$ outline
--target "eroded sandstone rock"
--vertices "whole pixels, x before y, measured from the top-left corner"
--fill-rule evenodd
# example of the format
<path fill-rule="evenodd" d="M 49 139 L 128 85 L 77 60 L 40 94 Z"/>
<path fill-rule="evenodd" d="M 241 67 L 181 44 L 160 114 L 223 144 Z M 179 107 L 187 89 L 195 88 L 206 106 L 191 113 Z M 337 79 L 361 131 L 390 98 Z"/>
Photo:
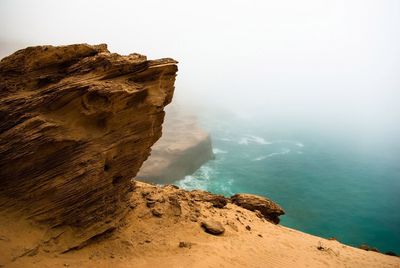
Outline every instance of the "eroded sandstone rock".
<path fill-rule="evenodd" d="M 272 201 L 264 197 L 256 195 L 250 194 L 237 194 L 231 197 L 232 204 L 233 203 L 246 209 L 260 213 L 268 220 L 276 224 L 280 222 L 279 216 L 285 214 L 284 210 L 279 205 Z"/>
<path fill-rule="evenodd" d="M 91 238 L 114 228 L 123 216 L 128 205 L 128 193 L 132 190 L 130 179 L 135 176 L 143 162 L 149 155 L 151 146 L 161 135 L 161 126 L 164 116 L 163 108 L 172 100 L 177 65 L 173 59 L 147 60 L 145 56 L 134 54 L 123 56 L 108 51 L 106 45 L 96 45 L 79 44 L 59 47 L 47 46 L 30 47 L 19 51 L 1 60 L 0 65 L 0 214 L 9 215 L 11 211 L 21 217 L 50 226 L 49 236 L 57 236 L 57 242 L 67 249 L 78 245 Z M 60 243 L 64 236 L 67 241 Z"/>
<path fill-rule="evenodd" d="M 209 202 L 214 206 L 212 207 L 221 208 L 225 207 L 228 202 L 228 199 L 221 195 L 213 194 L 209 192 L 201 190 L 192 190 L 190 194 L 191 198 L 196 201 Z"/>
<path fill-rule="evenodd" d="M 215 235 L 220 235 L 224 233 L 225 231 L 225 229 L 221 223 L 217 221 L 210 219 L 204 219 L 201 223 L 201 225 L 207 233 Z"/>

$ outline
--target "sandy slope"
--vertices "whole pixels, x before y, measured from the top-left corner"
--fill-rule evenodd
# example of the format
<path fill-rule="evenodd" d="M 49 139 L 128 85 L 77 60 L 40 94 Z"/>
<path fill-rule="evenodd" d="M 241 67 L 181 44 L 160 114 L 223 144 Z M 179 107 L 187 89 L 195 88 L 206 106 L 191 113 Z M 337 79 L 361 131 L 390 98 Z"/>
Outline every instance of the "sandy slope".
<path fill-rule="evenodd" d="M 221 209 L 213 207 L 211 203 L 203 201 L 200 192 L 195 195 L 170 186 L 162 188 L 138 182 L 131 200 L 131 209 L 122 225 L 111 234 L 98 240 L 83 248 L 62 254 L 47 253 L 40 249 L 34 256 L 25 256 L 8 263 L 5 267 L 195 267 L 364 267 L 400 267 L 400 258 L 362 250 L 301 232 L 268 222 L 258 217 L 252 212 L 232 204 Z M 226 231 L 223 235 L 216 236 L 205 233 L 199 224 L 202 220 L 211 218 L 223 223 Z M 192 243 L 191 247 L 178 247 L 181 241 Z M 317 248 L 322 245 L 322 250 Z"/>

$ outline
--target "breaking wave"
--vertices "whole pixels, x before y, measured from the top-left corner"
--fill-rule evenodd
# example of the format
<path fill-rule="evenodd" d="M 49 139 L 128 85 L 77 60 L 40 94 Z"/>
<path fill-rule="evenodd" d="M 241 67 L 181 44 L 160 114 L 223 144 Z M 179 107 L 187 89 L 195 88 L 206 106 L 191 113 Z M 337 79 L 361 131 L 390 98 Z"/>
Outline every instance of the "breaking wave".
<path fill-rule="evenodd" d="M 213 153 L 216 154 L 224 154 L 229 153 L 227 151 L 216 148 L 213 148 Z"/>
<path fill-rule="evenodd" d="M 293 144 L 297 146 L 302 148 L 303 146 L 304 148 L 304 144 L 298 141 L 286 140 L 276 140 L 271 142 L 274 144 L 284 143 L 289 144 Z"/>
<path fill-rule="evenodd" d="M 238 142 L 238 144 L 248 145 L 249 143 L 253 143 L 267 145 L 272 143 L 270 142 L 265 140 L 264 138 L 252 135 L 245 135 L 245 136 L 241 138 Z"/>
<path fill-rule="evenodd" d="M 203 165 L 195 174 L 191 175 L 185 176 L 185 178 L 176 182 L 175 184 L 180 187 L 186 190 L 193 190 L 198 189 L 203 190 L 207 190 L 210 179 L 212 176 L 213 170 L 212 168 L 207 166 L 208 165 Z"/>
<path fill-rule="evenodd" d="M 291 151 L 292 150 L 288 149 L 284 148 L 286 149 L 281 150 L 283 151 L 271 153 L 267 155 L 263 156 L 260 156 L 252 160 L 255 161 L 260 161 L 265 159 L 268 158 L 278 155 L 284 155 L 290 153 Z"/>

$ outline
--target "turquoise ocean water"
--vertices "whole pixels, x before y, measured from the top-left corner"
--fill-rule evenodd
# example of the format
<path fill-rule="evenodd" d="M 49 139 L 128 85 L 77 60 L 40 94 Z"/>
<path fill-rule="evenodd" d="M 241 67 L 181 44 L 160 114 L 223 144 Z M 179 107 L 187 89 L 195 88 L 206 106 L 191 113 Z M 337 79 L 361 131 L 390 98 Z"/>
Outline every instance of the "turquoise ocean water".
<path fill-rule="evenodd" d="M 211 133 L 216 159 L 208 162 L 192 175 L 175 183 L 185 189 L 202 189 L 228 196 L 242 192 L 264 195 L 280 204 L 286 210 L 286 215 L 280 218 L 283 225 L 326 238 L 334 237 L 343 243 L 356 246 L 364 243 L 384 251 L 394 251 L 400 254 L 400 158 L 399 147 L 382 140 L 370 142 L 360 138 L 320 131 L 292 130 L 288 131 L 284 128 L 264 126 L 258 122 L 249 123 L 245 120 L 225 120 L 208 122 L 201 119 L 204 128 Z"/>

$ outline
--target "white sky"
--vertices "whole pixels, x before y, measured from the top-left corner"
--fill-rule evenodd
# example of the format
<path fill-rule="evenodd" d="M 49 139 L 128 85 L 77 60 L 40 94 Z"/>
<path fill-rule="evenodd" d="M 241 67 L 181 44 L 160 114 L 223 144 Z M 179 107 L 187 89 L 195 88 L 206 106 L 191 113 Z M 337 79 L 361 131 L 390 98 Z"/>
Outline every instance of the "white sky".
<path fill-rule="evenodd" d="M 400 125 L 400 0 L 301 0 L 261 1 L 251 0 L 189 1 L 169 0 L 124 1 L 32 0 L 0 0 L 0 44 L 5 48 L 11 44 L 36 45 L 40 44 L 107 43 L 111 51 L 126 54 L 136 52 L 144 54 L 151 58 L 172 57 L 180 62 L 176 91 L 176 99 L 191 99 L 205 106 L 219 105 L 249 117 L 258 114 L 302 120 L 314 120 L 327 119 L 350 125 L 356 122 L 361 127 L 390 128 L 394 125 Z"/>

